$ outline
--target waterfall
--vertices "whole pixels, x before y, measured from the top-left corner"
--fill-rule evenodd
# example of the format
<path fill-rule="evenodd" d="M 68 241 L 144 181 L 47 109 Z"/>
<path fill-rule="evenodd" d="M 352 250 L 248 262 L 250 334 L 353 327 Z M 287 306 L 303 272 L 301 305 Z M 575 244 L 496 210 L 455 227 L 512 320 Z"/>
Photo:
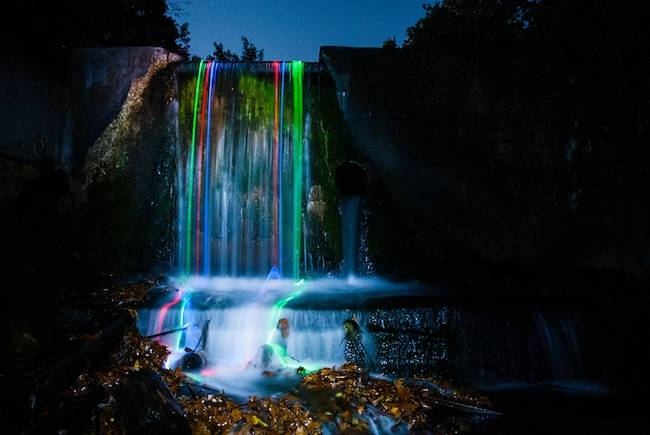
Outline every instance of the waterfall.
<path fill-rule="evenodd" d="M 172 351 L 166 365 L 171 368 L 182 365 L 183 357 L 201 355 L 201 368 L 188 371 L 201 382 L 232 393 L 255 394 L 264 365 L 265 352 L 273 351 L 274 369 L 295 375 L 295 368 L 313 370 L 346 362 L 344 322 L 354 317 L 364 332 L 367 318 L 365 301 L 391 300 L 408 290 L 382 280 L 354 276 L 368 274 L 364 198 L 356 195 L 340 199 L 346 279 L 323 278 L 327 273 L 324 256 L 329 254 L 325 229 L 327 192 L 334 192 L 333 180 L 324 180 L 317 160 L 322 154 L 318 143 L 310 143 L 311 123 L 318 123 L 309 107 L 309 77 L 318 67 L 298 61 L 282 62 L 226 63 L 205 61 L 178 67 L 177 226 L 176 273 L 165 293 L 156 300 L 157 306 L 140 311 L 138 328 L 167 346 Z M 375 348 L 368 336 L 364 336 L 365 350 Z"/>
<path fill-rule="evenodd" d="M 510 380 L 541 382 L 584 379 L 587 374 L 583 367 L 583 355 L 586 350 L 586 341 L 581 314 L 568 311 L 561 311 L 519 308 L 515 309 L 457 307 L 450 310 L 450 329 L 453 333 L 454 364 L 459 372 L 471 377 L 480 378 L 487 382 Z"/>
<path fill-rule="evenodd" d="M 304 187 L 309 180 L 309 161 L 305 151 L 309 151 L 308 136 L 304 134 L 305 124 L 303 85 L 305 66 L 302 62 L 223 63 L 203 62 L 186 66 L 180 73 L 179 140 L 177 198 L 178 215 L 177 270 L 182 275 L 263 276 L 275 266 L 283 276 L 298 278 L 306 255 L 303 246 L 303 211 L 306 195 Z"/>
<path fill-rule="evenodd" d="M 343 258 L 342 271 L 344 276 L 348 277 L 358 275 L 372 275 L 374 271 L 374 267 L 370 258 L 367 238 L 368 226 L 368 220 L 367 211 L 364 206 L 365 198 L 361 196 L 341 196 L 339 200 L 342 223 L 342 236 Z"/>
<path fill-rule="evenodd" d="M 418 290 L 411 285 L 401 285 L 374 278 L 335 279 L 327 278 L 308 280 L 281 279 L 273 270 L 266 278 L 192 276 L 172 279 L 169 287 L 172 291 L 163 293 L 154 306 L 139 311 L 138 328 L 144 335 L 153 335 L 171 351 L 166 367 L 175 368 L 189 351 L 198 351 L 206 363 L 198 370 L 189 371 L 188 375 L 202 383 L 243 397 L 250 394 L 257 394 L 269 386 L 262 386 L 262 370 L 258 362 L 264 347 L 275 343 L 279 333 L 278 326 L 280 319 L 285 319 L 290 328 L 286 338 L 286 352 L 273 368 L 285 370 L 275 388 L 280 389 L 290 387 L 287 376 L 295 376 L 295 369 L 315 370 L 325 366 L 339 366 L 346 361 L 344 321 L 354 317 L 362 329 L 364 346 L 370 361 L 374 361 L 374 341 L 367 333 L 366 326 L 369 322 L 369 312 L 364 309 L 366 301 L 380 297 L 393 302 L 398 295 L 417 294 Z"/>
<path fill-rule="evenodd" d="M 166 364 L 172 368 L 190 351 L 200 351 L 205 361 L 201 382 L 238 382 L 252 372 L 250 368 L 266 347 L 272 348 L 284 368 L 315 368 L 344 362 L 343 323 L 352 314 L 342 309 L 307 309 L 286 307 L 290 302 L 306 293 L 307 284 L 300 279 L 313 271 L 308 259 L 322 254 L 307 246 L 310 229 L 307 210 L 312 185 L 309 100 L 305 98 L 304 81 L 316 66 L 298 61 L 281 62 L 229 63 L 202 61 L 197 64 L 182 65 L 178 72 L 178 152 L 176 277 L 173 281 L 174 291 L 161 299 L 162 306 L 141 311 L 139 327 L 149 335 L 154 335 L 173 352 Z M 284 351 L 277 347 L 280 319 L 288 324 L 289 335 L 283 337 Z"/>
<path fill-rule="evenodd" d="M 359 252 L 359 240 L 360 212 L 362 200 L 361 196 L 345 196 L 340 198 L 340 210 L 342 218 L 343 270 L 345 276 L 350 276 L 358 274 Z"/>
<path fill-rule="evenodd" d="M 188 307 L 183 310 L 172 310 L 165 318 L 164 329 L 169 330 L 182 323 L 187 327 L 184 331 L 162 337 L 161 341 L 172 348 L 195 348 L 201 337 L 203 327 L 209 320 L 206 347 L 210 362 L 226 367 L 238 367 L 253 359 L 262 344 L 266 343 L 269 332 L 269 324 L 278 320 L 272 318 L 273 313 L 267 306 L 250 303 L 241 305 L 211 310 L 206 310 Z M 341 343 L 343 339 L 343 322 L 351 315 L 343 310 L 308 310 L 284 309 L 281 315 L 289 321 L 290 329 L 287 345 L 291 356 L 307 367 L 339 365 L 344 362 L 344 349 Z M 147 322 L 141 328 L 155 332 L 159 316 L 159 310 L 142 310 L 141 315 Z"/>

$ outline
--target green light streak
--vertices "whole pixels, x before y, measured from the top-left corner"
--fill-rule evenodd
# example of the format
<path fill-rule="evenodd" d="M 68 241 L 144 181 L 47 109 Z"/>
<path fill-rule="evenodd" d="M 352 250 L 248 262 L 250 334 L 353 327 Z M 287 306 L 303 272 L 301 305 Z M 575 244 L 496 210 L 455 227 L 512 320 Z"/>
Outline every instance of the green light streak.
<path fill-rule="evenodd" d="M 185 262 L 185 272 L 188 273 L 191 269 L 191 248 L 192 244 L 191 231 L 192 203 L 193 184 L 194 174 L 194 159 L 196 135 L 196 130 L 198 106 L 201 77 L 205 65 L 203 60 L 201 60 L 197 73 L 194 104 L 190 153 L 190 164 L 188 173 L 189 183 L 187 197 L 186 231 Z"/>
<path fill-rule="evenodd" d="M 237 86 L 243 99 L 243 108 L 240 115 L 250 124 L 249 129 L 264 129 L 269 128 L 268 125 L 273 122 L 274 112 L 274 88 L 273 84 L 262 78 L 250 75 L 241 75 Z"/>
<path fill-rule="evenodd" d="M 180 318 L 179 327 L 183 328 L 184 324 L 184 315 L 185 311 L 188 301 L 184 296 L 181 304 L 180 313 Z M 179 332 L 176 339 L 175 349 L 180 349 L 181 347 L 181 340 L 185 333 L 185 331 L 179 331 Z"/>
<path fill-rule="evenodd" d="M 299 275 L 300 258 L 301 236 L 302 189 L 303 135 L 303 82 L 304 64 L 300 61 L 293 61 L 291 65 L 293 86 L 293 119 L 292 142 L 293 176 L 293 210 L 292 235 L 293 239 L 292 268 L 293 277 L 298 279 Z"/>
<path fill-rule="evenodd" d="M 299 362 L 291 358 L 285 348 L 273 342 L 273 336 L 276 330 L 277 324 L 287 303 L 299 296 L 305 289 L 305 280 L 301 280 L 294 283 L 296 290 L 294 291 L 284 298 L 278 301 L 272 306 L 269 318 L 269 332 L 267 337 L 266 344 L 272 348 L 273 354 L 277 356 L 280 363 L 284 368 L 296 368 L 301 367 L 305 368 L 308 373 L 319 369 L 319 367 L 308 365 Z"/>
<path fill-rule="evenodd" d="M 303 279 L 293 284 L 297 289 L 293 292 L 284 298 L 278 301 L 272 306 L 271 311 L 269 318 L 269 328 L 268 326 L 269 333 L 267 339 L 266 344 L 272 345 L 272 338 L 278 322 L 280 320 L 282 312 L 287 303 L 298 296 L 303 292 L 305 283 Z"/>

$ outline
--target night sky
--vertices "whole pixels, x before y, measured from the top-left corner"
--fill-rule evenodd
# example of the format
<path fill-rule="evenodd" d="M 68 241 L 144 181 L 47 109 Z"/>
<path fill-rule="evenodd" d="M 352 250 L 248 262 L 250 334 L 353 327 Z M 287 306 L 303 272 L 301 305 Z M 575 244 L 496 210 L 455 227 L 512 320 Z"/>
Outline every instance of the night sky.
<path fill-rule="evenodd" d="M 180 22 L 189 22 L 191 34 L 191 53 L 203 57 L 212 52 L 212 41 L 223 42 L 224 46 L 239 54 L 241 47 L 241 36 L 247 36 L 257 47 L 265 49 L 265 60 L 297 60 L 314 61 L 318 59 L 319 46 L 334 45 L 371 47 L 380 47 L 383 41 L 394 36 L 400 44 L 406 38 L 406 28 L 414 24 L 425 13 L 422 9 L 423 0 L 193 0 L 184 7 L 184 14 L 176 19 Z"/>

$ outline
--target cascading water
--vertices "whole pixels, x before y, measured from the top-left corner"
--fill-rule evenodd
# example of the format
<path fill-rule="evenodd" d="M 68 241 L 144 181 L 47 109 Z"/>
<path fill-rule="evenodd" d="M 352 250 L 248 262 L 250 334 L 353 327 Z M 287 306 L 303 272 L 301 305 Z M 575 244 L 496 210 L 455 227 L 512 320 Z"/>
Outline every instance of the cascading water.
<path fill-rule="evenodd" d="M 309 215 L 320 216 L 322 187 L 312 185 L 309 105 L 303 89 L 305 79 L 318 66 L 301 62 L 225 63 L 207 61 L 183 66 L 179 72 L 179 134 L 177 199 L 178 220 L 176 260 L 177 276 L 172 283 L 176 291 L 161 298 L 162 306 L 142 311 L 139 327 L 149 335 L 163 334 L 157 337 L 173 351 L 167 364 L 173 368 L 190 351 L 201 351 L 204 359 L 202 371 L 192 373 L 204 383 L 226 389 L 232 394 L 252 394 L 261 370 L 250 370 L 266 347 L 272 349 L 283 367 L 313 369 L 345 362 L 343 322 L 353 315 L 342 307 L 294 308 L 289 305 L 308 294 L 316 301 L 339 290 L 335 298 L 377 287 L 378 283 L 369 281 L 317 280 L 305 281 L 300 278 L 320 269 L 311 264 L 323 255 L 308 248 Z M 287 319 L 289 327 L 283 346 L 278 346 L 280 319 Z M 354 225 L 348 220 L 360 218 L 346 215 L 344 226 Z M 366 317 L 361 312 L 356 318 L 363 325 Z"/>
<path fill-rule="evenodd" d="M 276 306 L 296 291 L 292 279 L 299 279 L 301 258 L 305 256 L 303 245 L 303 205 L 305 198 L 303 186 L 309 174 L 304 131 L 305 126 L 303 84 L 305 66 L 304 62 L 224 63 L 207 61 L 189 67 L 189 74 L 181 74 L 178 172 L 178 230 L 177 269 L 181 276 L 210 276 L 231 277 L 222 296 L 229 297 L 236 291 L 236 282 L 245 283 L 245 296 L 231 300 L 232 306 L 214 305 L 197 309 L 191 306 L 191 288 L 184 288 L 179 307 L 163 321 L 159 320 L 162 310 L 152 315 L 147 329 L 159 332 L 176 324 L 187 329 L 164 339 L 172 349 L 182 349 L 189 344 L 194 351 L 201 342 L 212 370 L 208 375 L 239 373 L 251 362 L 262 344 L 272 344 L 275 325 L 282 314 Z M 272 301 L 263 297 L 270 286 L 276 291 L 279 285 L 289 290 Z M 250 279 L 268 274 L 267 280 Z M 291 342 L 300 337 L 300 333 L 293 333 Z"/>
<path fill-rule="evenodd" d="M 325 223 L 326 188 L 332 197 L 332 180 L 323 180 L 323 171 L 312 171 L 312 154 L 319 144 L 310 142 L 309 126 L 313 115 L 302 84 L 317 67 L 297 61 L 242 64 L 212 62 L 184 65 L 179 72 L 177 223 L 176 277 L 171 282 L 172 291 L 158 300 L 159 306 L 142 312 L 139 327 L 147 335 L 155 335 L 173 351 L 167 365 L 174 366 L 190 351 L 202 351 L 202 371 L 193 373 L 203 382 L 243 395 L 257 392 L 260 369 L 248 370 L 266 349 L 272 349 L 281 367 L 313 369 L 345 362 L 344 323 L 354 315 L 361 328 L 373 329 L 374 347 L 366 333 L 366 348 L 375 350 L 375 364 L 393 373 L 415 371 L 425 373 L 434 360 L 446 357 L 445 347 L 436 345 L 425 351 L 421 348 L 420 327 L 388 328 L 374 324 L 368 306 L 386 309 L 380 317 L 400 317 L 398 299 L 420 291 L 415 286 L 400 287 L 375 278 L 359 278 L 372 272 L 367 243 L 366 177 L 362 166 L 354 162 L 343 162 L 336 172 L 342 241 L 343 279 L 312 279 L 327 274 L 323 255 L 312 246 L 320 246 L 325 238 L 317 236 L 310 222 Z M 536 323 L 549 353 L 556 354 L 557 333 L 542 321 Z M 397 342 L 413 348 L 406 368 L 393 361 Z M 288 321 L 288 333 L 280 339 L 279 319 Z M 438 330 L 423 334 L 427 337 L 443 334 Z M 417 338 L 405 340 L 406 333 Z M 248 376 L 252 382 L 241 382 Z"/>
<path fill-rule="evenodd" d="M 365 205 L 365 198 L 361 196 L 341 196 L 339 200 L 342 225 L 342 234 L 343 256 L 342 271 L 345 276 L 349 277 L 359 275 L 373 275 L 373 265 L 368 250 L 367 235 L 368 229 L 367 225 L 368 215 Z"/>
<path fill-rule="evenodd" d="M 386 366 L 386 361 L 375 358 L 375 349 L 384 349 L 389 340 L 376 341 L 366 331 L 372 317 L 367 306 L 397 299 L 415 290 L 413 286 L 405 287 L 368 276 L 364 196 L 340 197 L 341 222 L 334 211 L 335 180 L 327 166 L 327 145 L 314 140 L 311 125 L 321 125 L 310 100 L 310 78 L 320 66 L 300 62 L 228 63 L 210 62 L 182 65 L 178 71 L 177 224 L 175 259 L 176 273 L 153 306 L 140 312 L 138 326 L 145 335 L 154 336 L 171 351 L 166 364 L 170 368 L 180 368 L 202 385 L 226 391 L 229 395 L 243 399 L 247 396 L 289 391 L 298 381 L 301 374 L 327 366 L 340 366 L 348 359 L 371 368 Z M 341 260 L 327 233 L 336 234 L 340 223 L 343 240 L 345 273 L 342 278 L 329 277 Z"/>
<path fill-rule="evenodd" d="M 410 286 L 403 286 L 373 278 L 299 280 L 281 279 L 274 273 L 265 278 L 202 277 L 198 276 L 179 278 L 171 282 L 171 287 L 179 289 L 160 299 L 161 305 L 140 311 L 139 329 L 150 335 L 164 334 L 157 338 L 173 351 L 168 361 L 168 367 L 176 367 L 188 350 L 203 351 L 206 359 L 204 369 L 189 374 L 202 383 L 242 397 L 270 390 L 260 379 L 261 369 L 256 365 L 262 345 L 273 345 L 278 336 L 277 323 L 282 318 L 287 319 L 290 329 L 286 344 L 286 353 L 278 352 L 280 367 L 292 369 L 302 367 L 308 371 L 327 366 L 341 365 L 346 360 L 343 323 L 352 317 L 364 328 L 369 322 L 368 312 L 363 309 L 368 301 L 378 297 L 392 298 L 396 295 L 414 295 L 418 290 Z M 364 336 L 364 349 L 372 353 L 374 345 L 369 336 Z M 282 389 L 291 385 L 285 372 L 283 384 L 272 387 Z"/>
<path fill-rule="evenodd" d="M 343 271 L 346 276 L 357 275 L 359 271 L 358 266 L 359 261 L 360 221 L 360 214 L 363 198 L 359 196 L 345 196 L 340 198 L 340 208 L 342 219 L 343 247 Z"/>
<path fill-rule="evenodd" d="M 300 274 L 303 227 L 304 179 L 309 173 L 304 150 L 309 148 L 304 134 L 303 83 L 305 63 L 295 62 L 239 63 L 201 62 L 189 84 L 181 84 L 180 137 L 178 172 L 178 231 L 177 268 L 181 275 L 195 274 L 227 276 L 263 276 L 275 266 L 283 276 L 297 278 Z"/>

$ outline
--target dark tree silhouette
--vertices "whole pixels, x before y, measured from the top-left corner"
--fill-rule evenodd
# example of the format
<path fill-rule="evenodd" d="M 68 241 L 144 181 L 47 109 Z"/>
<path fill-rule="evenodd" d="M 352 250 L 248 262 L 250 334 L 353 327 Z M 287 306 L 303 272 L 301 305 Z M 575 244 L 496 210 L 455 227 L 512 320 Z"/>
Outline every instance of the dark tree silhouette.
<path fill-rule="evenodd" d="M 208 56 L 208 60 L 214 60 L 222 62 L 236 62 L 240 60 L 239 56 L 235 53 L 228 49 L 224 49 L 223 43 L 213 42 L 214 50 L 212 54 Z"/>
<path fill-rule="evenodd" d="M 224 62 L 246 62 L 263 61 L 264 57 L 264 49 L 258 49 L 247 37 L 241 36 L 242 46 L 241 56 L 228 49 L 225 49 L 222 43 L 213 42 L 214 50 L 212 54 L 207 57 L 208 60 L 214 60 Z"/>
<path fill-rule="evenodd" d="M 0 29 L 0 46 L 9 47 L 69 48 L 74 47 L 129 46 L 159 46 L 185 55 L 189 50 L 189 27 L 185 25 L 179 26 L 169 14 L 166 0 L 60 0 L 43 2 L 14 2 L 9 13 L 10 8 L 5 8 L 4 22 Z"/>
<path fill-rule="evenodd" d="M 395 37 L 392 37 L 384 41 L 382 47 L 385 49 L 397 49 L 398 47 L 398 45 Z"/>
<path fill-rule="evenodd" d="M 179 46 L 178 53 L 182 55 L 187 58 L 190 52 L 190 38 L 189 23 L 183 23 L 179 28 L 179 36 L 177 40 L 178 46 Z"/>
<path fill-rule="evenodd" d="M 480 58 L 483 65 L 493 62 L 535 65 L 533 61 L 546 62 L 548 68 L 535 77 L 520 77 L 531 86 L 545 86 L 554 90 L 548 97 L 558 102 L 557 118 L 566 147 L 566 161 L 562 181 L 571 200 L 567 202 L 567 220 L 574 246 L 594 246 L 593 234 L 600 232 L 603 239 L 611 240 L 630 252 L 648 243 L 647 236 L 639 237 L 635 245 L 625 238 L 634 231 L 646 232 L 650 225 L 650 83 L 650 4 L 626 2 L 545 0 L 443 0 L 435 4 L 424 6 L 425 15 L 407 30 L 407 38 L 399 53 L 421 69 L 421 93 L 426 95 L 429 74 L 439 51 L 458 53 L 471 58 Z"/>
<path fill-rule="evenodd" d="M 246 37 L 242 36 L 242 48 L 241 61 L 246 62 L 263 61 L 264 57 L 264 50 L 260 49 L 258 50 L 254 44 Z"/>
<path fill-rule="evenodd" d="M 448 44 L 460 45 L 480 41 L 481 43 L 500 42 L 519 39 L 525 26 L 523 19 L 524 12 L 528 7 L 522 2 L 469 0 L 444 0 L 433 5 L 429 4 L 424 5 L 425 16 L 416 22 L 414 26 L 407 29 L 407 39 L 404 47 L 427 48 Z"/>

